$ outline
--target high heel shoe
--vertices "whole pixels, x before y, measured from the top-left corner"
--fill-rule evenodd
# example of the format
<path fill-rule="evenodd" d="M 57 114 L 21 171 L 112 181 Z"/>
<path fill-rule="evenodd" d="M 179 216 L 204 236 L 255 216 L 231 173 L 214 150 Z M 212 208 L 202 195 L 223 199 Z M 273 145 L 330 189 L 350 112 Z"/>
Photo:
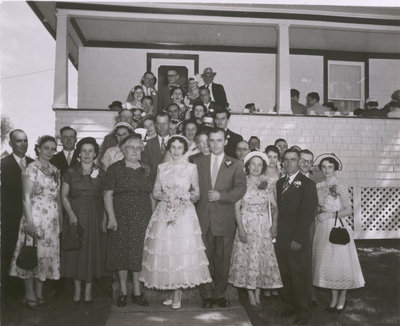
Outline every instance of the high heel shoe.
<path fill-rule="evenodd" d="M 176 302 L 172 302 L 172 306 L 171 304 L 172 309 L 180 309 L 181 307 L 181 302 L 182 290 L 180 290 L 179 297 L 179 302 L 175 303 Z"/>
<path fill-rule="evenodd" d="M 164 300 L 162 304 L 167 306 L 172 305 L 173 301 L 173 296 L 171 296 L 171 298 Z"/>
<path fill-rule="evenodd" d="M 346 301 L 343 306 L 342 308 L 338 308 L 341 306 L 338 306 L 335 308 L 337 313 L 341 313 L 345 310 L 347 305 L 347 301 Z"/>

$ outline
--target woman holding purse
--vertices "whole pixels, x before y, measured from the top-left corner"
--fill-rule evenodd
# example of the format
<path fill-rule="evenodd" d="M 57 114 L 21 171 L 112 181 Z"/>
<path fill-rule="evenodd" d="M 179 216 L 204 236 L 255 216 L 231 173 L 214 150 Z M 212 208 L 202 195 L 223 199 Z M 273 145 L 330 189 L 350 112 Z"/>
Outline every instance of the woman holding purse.
<path fill-rule="evenodd" d="M 81 283 L 85 281 L 84 303 L 88 303 L 92 302 L 92 280 L 101 277 L 104 265 L 105 254 L 101 252 L 101 232 L 106 230 L 106 217 L 103 206 L 103 191 L 105 180 L 105 172 L 97 167 L 94 162 L 99 152 L 99 146 L 93 137 L 87 137 L 80 140 L 77 145 L 76 149 L 80 159 L 80 164 L 76 164 L 67 170 L 64 175 L 61 191 L 62 202 L 68 217 L 70 226 L 78 225 L 83 231 L 81 234 L 81 245 L 79 249 L 73 250 L 62 250 L 61 255 L 61 276 L 74 279 L 74 289 L 73 302 L 77 304 L 81 301 Z"/>
<path fill-rule="evenodd" d="M 341 161 L 333 154 L 327 154 L 320 157 L 319 167 L 324 176 L 324 180 L 317 184 L 317 188 L 319 205 L 319 212 L 316 218 L 312 255 L 313 267 L 313 285 L 319 287 L 331 289 L 331 301 L 327 310 L 330 312 L 342 312 L 345 308 L 347 290 L 357 288 L 363 287 L 365 283 L 360 266 L 355 244 L 351 235 L 352 231 L 345 218 L 350 215 L 352 211 L 348 188 L 336 179 L 335 172 L 341 169 Z M 350 238 L 350 242 L 344 245 L 331 243 L 329 239 L 332 228 L 335 227 L 336 215 L 337 217 L 337 222 L 336 226 L 341 225 L 340 220 L 348 231 Z"/>
<path fill-rule="evenodd" d="M 24 279 L 25 287 L 25 295 L 22 302 L 28 307 L 34 309 L 39 305 L 44 304 L 43 289 L 43 284 L 46 279 L 59 279 L 60 275 L 59 238 L 62 210 L 61 202 L 59 194 L 60 184 L 60 173 L 58 169 L 49 162 L 56 151 L 57 143 L 54 137 L 46 135 L 39 138 L 35 148 L 38 159 L 28 165 L 26 169 L 22 174 L 23 200 L 23 216 L 21 220 L 20 228 L 17 242 L 10 268 L 10 275 Z M 25 243 L 30 246 L 32 243 L 36 245 L 37 261 L 37 265 L 31 269 L 25 269 L 20 266 L 18 258 Z"/>

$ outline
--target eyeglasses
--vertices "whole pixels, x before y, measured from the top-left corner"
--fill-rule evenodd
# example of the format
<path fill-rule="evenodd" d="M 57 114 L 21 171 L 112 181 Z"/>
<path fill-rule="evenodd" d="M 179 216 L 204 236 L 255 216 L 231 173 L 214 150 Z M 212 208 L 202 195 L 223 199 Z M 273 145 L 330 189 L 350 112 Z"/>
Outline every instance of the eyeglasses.
<path fill-rule="evenodd" d="M 308 165 L 312 165 L 313 163 L 313 161 L 311 160 L 300 159 L 300 163 L 303 163 Z"/>
<path fill-rule="evenodd" d="M 171 74 L 173 75 L 169 74 L 168 73 L 167 77 L 175 77 L 178 75 L 175 74 Z"/>

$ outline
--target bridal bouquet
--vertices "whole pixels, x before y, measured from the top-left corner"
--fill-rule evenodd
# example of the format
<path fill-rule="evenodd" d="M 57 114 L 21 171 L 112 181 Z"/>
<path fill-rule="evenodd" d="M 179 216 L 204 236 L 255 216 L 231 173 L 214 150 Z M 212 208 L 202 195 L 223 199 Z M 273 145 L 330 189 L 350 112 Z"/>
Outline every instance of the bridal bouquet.
<path fill-rule="evenodd" d="M 188 190 L 181 187 L 175 185 L 171 186 L 168 185 L 163 187 L 162 191 L 164 200 L 167 205 L 166 210 L 167 208 L 167 225 L 174 225 L 179 215 L 182 214 L 184 209 L 190 201 L 190 194 Z"/>

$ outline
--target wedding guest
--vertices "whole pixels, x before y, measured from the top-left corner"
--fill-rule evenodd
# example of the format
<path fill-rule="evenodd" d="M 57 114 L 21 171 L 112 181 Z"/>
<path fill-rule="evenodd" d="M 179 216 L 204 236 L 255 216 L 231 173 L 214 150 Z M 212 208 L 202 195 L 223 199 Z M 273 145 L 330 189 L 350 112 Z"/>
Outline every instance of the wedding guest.
<path fill-rule="evenodd" d="M 207 108 L 202 103 L 198 102 L 196 102 L 193 106 L 192 113 L 192 117 L 196 122 L 197 125 L 201 126 L 203 123 L 202 119 L 205 115 L 207 112 Z"/>
<path fill-rule="evenodd" d="M 244 159 L 249 152 L 250 152 L 249 143 L 243 140 L 244 141 L 241 141 L 237 144 L 235 152 L 236 156 L 240 161 L 244 162 Z"/>
<path fill-rule="evenodd" d="M 291 109 L 293 114 L 298 115 L 305 115 L 306 113 L 307 108 L 303 104 L 299 103 L 300 93 L 297 89 L 291 89 Z"/>
<path fill-rule="evenodd" d="M 171 119 L 169 125 L 169 135 L 175 135 L 179 133 L 179 128 L 181 125 L 179 120 Z"/>
<path fill-rule="evenodd" d="M 204 87 L 205 87 L 209 90 L 211 98 L 211 100 L 215 102 L 219 107 L 223 108 L 227 108 L 229 104 L 228 103 L 225 91 L 223 85 L 215 83 L 214 84 L 214 79 L 216 74 L 211 67 L 206 67 L 208 68 L 205 68 L 201 76 L 204 82 Z"/>
<path fill-rule="evenodd" d="M 135 108 L 131 110 L 133 114 L 133 120 L 135 120 L 139 123 L 137 124 L 139 125 L 144 115 L 144 112 L 142 108 Z M 135 129 L 139 126 L 134 126 L 136 127 L 133 129 Z"/>
<path fill-rule="evenodd" d="M 168 140 L 166 150 L 170 152 L 171 160 L 158 166 L 157 176 L 153 191 L 154 198 L 160 201 L 153 214 L 146 231 L 143 258 L 143 268 L 139 278 L 147 287 L 162 290 L 174 290 L 173 295 L 162 303 L 165 305 L 171 305 L 173 310 L 181 308 L 181 295 L 183 289 L 211 282 L 205 248 L 201 236 L 201 231 L 197 214 L 193 204 L 199 200 L 199 185 L 198 174 L 196 165 L 188 162 L 184 155 L 190 144 L 184 136 L 175 135 Z"/>
<path fill-rule="evenodd" d="M 131 297 L 132 301 L 142 306 L 149 306 L 148 302 L 141 293 L 139 279 L 139 273 L 142 267 L 143 246 L 146 228 L 151 215 L 151 207 L 150 194 L 152 187 L 152 177 L 148 174 L 149 169 L 141 164 L 141 155 L 144 149 L 144 145 L 139 135 L 133 134 L 122 140 L 120 144 L 124 159 L 116 162 L 111 165 L 107 173 L 104 196 L 105 207 L 108 217 L 108 227 L 110 231 L 107 252 L 106 264 L 108 271 L 118 271 L 120 286 L 120 293 L 117 300 L 117 307 L 124 307 L 127 303 L 127 281 L 128 271 L 133 273 L 133 291 Z"/>
<path fill-rule="evenodd" d="M 279 149 L 279 153 L 281 158 L 283 157 L 283 153 L 288 149 L 288 144 L 286 140 L 282 138 L 279 138 L 275 140 L 274 145 L 275 146 Z"/>
<path fill-rule="evenodd" d="M 184 101 L 185 103 L 188 107 L 193 108 L 194 104 L 198 102 L 200 100 L 199 93 L 199 86 L 198 75 L 196 76 L 190 77 L 188 80 L 188 92 L 185 97 Z"/>
<path fill-rule="evenodd" d="M 23 295 L 23 285 L 20 279 L 9 277 L 8 273 L 18 237 L 20 222 L 23 211 L 22 190 L 22 182 L 21 175 L 25 172 L 27 165 L 33 161 L 30 157 L 26 156 L 28 145 L 28 139 L 26 133 L 20 129 L 14 129 L 9 134 L 9 144 L 12 149 L 12 154 L 1 159 L 1 228 L 2 232 L 1 237 L 1 282 L 2 300 L 7 306 L 10 298 L 16 299 Z"/>
<path fill-rule="evenodd" d="M 225 146 L 225 154 L 233 158 L 237 158 L 235 153 L 236 147 L 239 142 L 243 140 L 243 137 L 240 135 L 235 133 L 229 129 L 228 128 L 228 123 L 231 115 L 229 111 L 226 109 L 222 109 L 214 112 L 214 121 L 217 128 L 221 128 L 225 130 L 227 139 L 227 142 Z"/>
<path fill-rule="evenodd" d="M 94 165 L 94 161 L 99 151 L 99 146 L 94 138 L 90 137 L 82 138 L 78 143 L 76 150 L 80 158 L 80 162 L 67 170 L 64 175 L 61 190 L 61 196 L 63 205 L 68 217 L 70 225 L 78 225 L 82 228 L 81 247 L 77 250 L 63 250 L 61 253 L 61 276 L 74 279 L 74 287 L 73 302 L 79 303 L 81 299 L 81 283 L 85 282 L 84 302 L 88 303 L 92 301 L 92 280 L 102 277 L 103 265 L 103 255 L 100 251 L 101 247 L 101 231 L 105 232 L 106 228 L 106 217 L 104 213 L 103 202 L 102 197 L 104 188 L 105 176 L 105 172 Z"/>
<path fill-rule="evenodd" d="M 179 86 L 172 88 L 170 92 L 172 101 L 172 102 L 178 106 L 179 110 L 178 120 L 181 121 L 185 120 L 190 118 L 190 107 L 187 106 L 184 102 L 184 91 L 182 87 Z"/>
<path fill-rule="evenodd" d="M 142 124 L 143 128 L 145 128 L 147 132 L 146 133 L 146 137 L 145 141 L 147 142 L 148 140 L 157 136 L 155 125 L 155 118 L 152 116 L 148 116 L 143 119 Z"/>
<path fill-rule="evenodd" d="M 62 128 L 61 127 L 60 132 L 61 142 L 63 147 L 62 151 L 56 154 L 50 159 L 50 163 L 59 169 L 62 177 L 66 170 L 77 163 L 77 159 L 78 155 L 75 150 L 75 146 L 77 139 L 77 134 L 76 130 L 69 126 L 66 126 Z"/>
<path fill-rule="evenodd" d="M 260 139 L 256 136 L 251 136 L 248 142 L 250 150 L 251 151 L 259 151 L 261 146 L 261 144 Z"/>
<path fill-rule="evenodd" d="M 10 271 L 10 275 L 24 279 L 25 287 L 25 294 L 23 302 L 27 307 L 35 309 L 39 305 L 44 304 L 43 287 L 43 282 L 47 279 L 59 279 L 60 273 L 59 241 L 60 225 L 62 225 L 62 206 L 59 192 L 60 186 L 60 173 L 58 169 L 49 162 L 56 151 L 57 143 L 55 138 L 51 136 L 46 135 L 39 138 L 35 148 L 38 159 L 28 165 L 22 176 L 23 200 L 23 215 L 21 221 L 18 238 L 11 265 Z M 26 239 L 28 245 L 34 242 L 37 248 L 38 265 L 33 270 L 25 270 L 17 266 L 16 262 L 22 247 Z"/>
<path fill-rule="evenodd" d="M 189 161 L 196 164 L 198 159 L 205 155 L 210 155 L 210 151 L 208 145 L 208 135 L 210 130 L 207 126 L 197 131 L 195 138 L 196 145 L 199 150 L 199 152 L 198 153 L 191 156 L 189 156 Z"/>
<path fill-rule="evenodd" d="M 320 95 L 316 92 L 312 92 L 307 94 L 306 100 L 307 104 L 306 114 L 309 115 L 313 114 L 316 115 L 325 115 L 326 112 L 329 112 L 329 108 L 328 108 L 324 106 L 319 103 L 320 99 Z"/>
<path fill-rule="evenodd" d="M 315 215 L 316 206 L 318 201 L 315 183 L 301 173 L 299 169 L 299 162 L 300 156 L 299 152 L 293 149 L 285 150 L 283 157 L 283 162 L 288 175 L 284 178 L 279 179 L 276 185 L 278 209 L 278 232 L 276 240 L 276 252 L 283 285 L 282 293 L 285 304 L 285 308 L 282 313 L 282 317 L 289 317 L 297 313 L 295 324 L 306 324 L 311 318 L 311 308 L 312 306 L 310 277 L 311 269 L 311 265 L 309 233 L 310 226 Z"/>
<path fill-rule="evenodd" d="M 114 101 L 107 107 L 111 110 L 121 111 L 123 109 L 122 104 L 123 106 L 122 102 L 118 101 Z"/>
<path fill-rule="evenodd" d="M 175 103 L 170 103 L 167 107 L 166 111 L 168 114 L 171 120 L 179 120 L 179 106 Z"/>
<path fill-rule="evenodd" d="M 260 289 L 282 288 L 282 284 L 274 248 L 272 241 L 277 235 L 277 210 L 271 208 L 277 206 L 274 192 L 269 188 L 267 183 L 263 177 L 268 164 L 268 159 L 265 153 L 254 151 L 248 154 L 244 159 L 244 164 L 247 177 L 247 191 L 243 198 L 235 203 L 235 210 L 237 229 L 232 252 L 231 266 L 229 274 L 229 280 L 235 287 L 246 288 L 248 292 L 249 301 L 251 306 L 261 306 L 260 295 Z"/>
<path fill-rule="evenodd" d="M 155 84 L 157 83 L 157 79 L 154 74 L 150 71 L 148 71 L 144 73 L 144 74 L 141 81 L 141 86 L 143 90 L 144 96 L 145 97 L 151 97 L 152 101 L 152 105 L 154 105 L 155 111 L 151 114 L 155 115 L 157 113 L 156 111 L 158 107 L 158 93 L 156 89 L 155 88 Z M 126 102 L 132 102 L 133 100 L 132 92 L 129 92 Z M 142 107 L 143 105 L 143 98 L 142 100 Z"/>
<path fill-rule="evenodd" d="M 352 212 L 352 206 L 348 190 L 346 186 L 337 180 L 336 175 L 336 171 L 341 170 L 342 164 L 335 154 L 329 154 L 321 157 L 319 166 L 324 176 L 324 180 L 317 184 L 319 214 L 315 218 L 315 233 L 313 243 L 313 285 L 323 288 L 331 289 L 331 301 L 327 311 L 332 312 L 343 312 L 346 306 L 346 295 L 348 290 L 363 287 L 365 283 L 362 273 L 355 244 L 352 235 L 352 230 L 346 219 Z M 336 213 L 338 218 L 338 226 L 342 223 L 347 230 L 350 236 L 350 242 L 345 245 L 332 244 L 329 240 L 329 236 L 332 229 L 335 225 L 335 221 Z"/>
<path fill-rule="evenodd" d="M 153 98 L 150 96 L 144 96 L 141 101 L 142 105 L 143 113 L 143 117 L 150 116 L 148 115 L 155 116 L 156 112 L 156 109 L 153 104 Z"/>
<path fill-rule="evenodd" d="M 100 162 L 104 155 L 107 149 L 116 145 L 118 145 L 118 142 L 115 136 L 115 132 L 113 129 L 113 131 L 105 136 L 101 146 L 98 158 L 99 163 Z M 133 114 L 130 110 L 126 109 L 124 109 L 118 112 L 117 123 L 120 122 L 125 122 L 131 125 L 132 127 L 133 121 Z"/>
<path fill-rule="evenodd" d="M 189 142 L 189 146 L 188 150 L 185 154 L 186 157 L 199 153 L 199 150 L 195 141 L 195 137 L 197 133 L 198 130 L 197 125 L 194 120 L 186 120 L 182 123 L 183 129 L 182 127 L 183 132 L 183 136 L 185 136 Z"/>
<path fill-rule="evenodd" d="M 144 92 L 142 86 L 138 85 L 136 85 L 131 91 L 131 96 L 132 100 L 131 101 L 127 101 L 124 105 L 123 103 L 123 108 L 128 109 L 133 109 L 140 108 L 142 107 L 141 102 L 142 99 L 144 95 Z"/>
<path fill-rule="evenodd" d="M 206 107 L 207 111 L 208 112 L 212 114 L 217 110 L 219 110 L 222 108 L 213 101 L 212 100 L 211 94 L 209 88 L 205 87 L 206 86 L 201 86 L 199 89 L 200 101 L 201 99 L 202 104 Z"/>
<path fill-rule="evenodd" d="M 115 145 L 115 146 L 108 148 L 105 153 L 101 161 L 102 170 L 106 171 L 110 165 L 120 160 L 124 157 L 119 145 Z M 133 133 L 133 129 L 131 125 L 125 122 L 118 122 L 114 127 L 114 134 L 116 139 L 119 144 L 127 137 Z"/>
<path fill-rule="evenodd" d="M 293 145 L 289 148 L 292 149 L 293 149 L 299 152 L 302 150 L 299 146 L 295 145 Z"/>
<path fill-rule="evenodd" d="M 197 205 L 197 211 L 202 232 L 203 241 L 206 247 L 206 253 L 210 264 L 209 268 L 214 282 L 210 284 L 202 284 L 200 287 L 200 294 L 202 298 L 202 307 L 208 309 L 212 308 L 214 304 L 222 308 L 230 307 L 230 301 L 225 298 L 225 292 L 228 284 L 228 280 L 231 256 L 233 242 L 236 228 L 234 215 L 235 211 L 234 203 L 243 197 L 246 191 L 246 177 L 244 171 L 244 167 L 241 161 L 228 157 L 224 152 L 224 147 L 227 141 L 224 129 L 219 128 L 215 128 L 210 131 L 208 142 L 211 154 L 200 158 L 196 163 L 197 164 L 198 172 L 201 177 L 199 180 L 200 190 L 200 199 Z"/>
<path fill-rule="evenodd" d="M 300 170 L 304 175 L 312 180 L 316 183 L 322 181 L 322 180 L 317 181 L 318 177 L 317 175 L 313 170 L 314 155 L 309 149 L 305 149 L 298 152 L 300 152 L 300 158 L 299 162 Z"/>
<path fill-rule="evenodd" d="M 202 118 L 202 122 L 203 122 L 202 126 L 212 128 L 214 128 L 214 118 L 213 114 L 209 113 L 206 113 Z"/>
<path fill-rule="evenodd" d="M 176 70 L 174 69 L 168 69 L 167 74 L 167 85 L 159 85 L 158 103 L 159 107 L 158 106 L 159 111 L 157 112 L 162 112 L 168 104 L 170 104 L 172 101 L 170 92 L 172 88 L 179 86 L 179 81 L 180 77 Z"/>

